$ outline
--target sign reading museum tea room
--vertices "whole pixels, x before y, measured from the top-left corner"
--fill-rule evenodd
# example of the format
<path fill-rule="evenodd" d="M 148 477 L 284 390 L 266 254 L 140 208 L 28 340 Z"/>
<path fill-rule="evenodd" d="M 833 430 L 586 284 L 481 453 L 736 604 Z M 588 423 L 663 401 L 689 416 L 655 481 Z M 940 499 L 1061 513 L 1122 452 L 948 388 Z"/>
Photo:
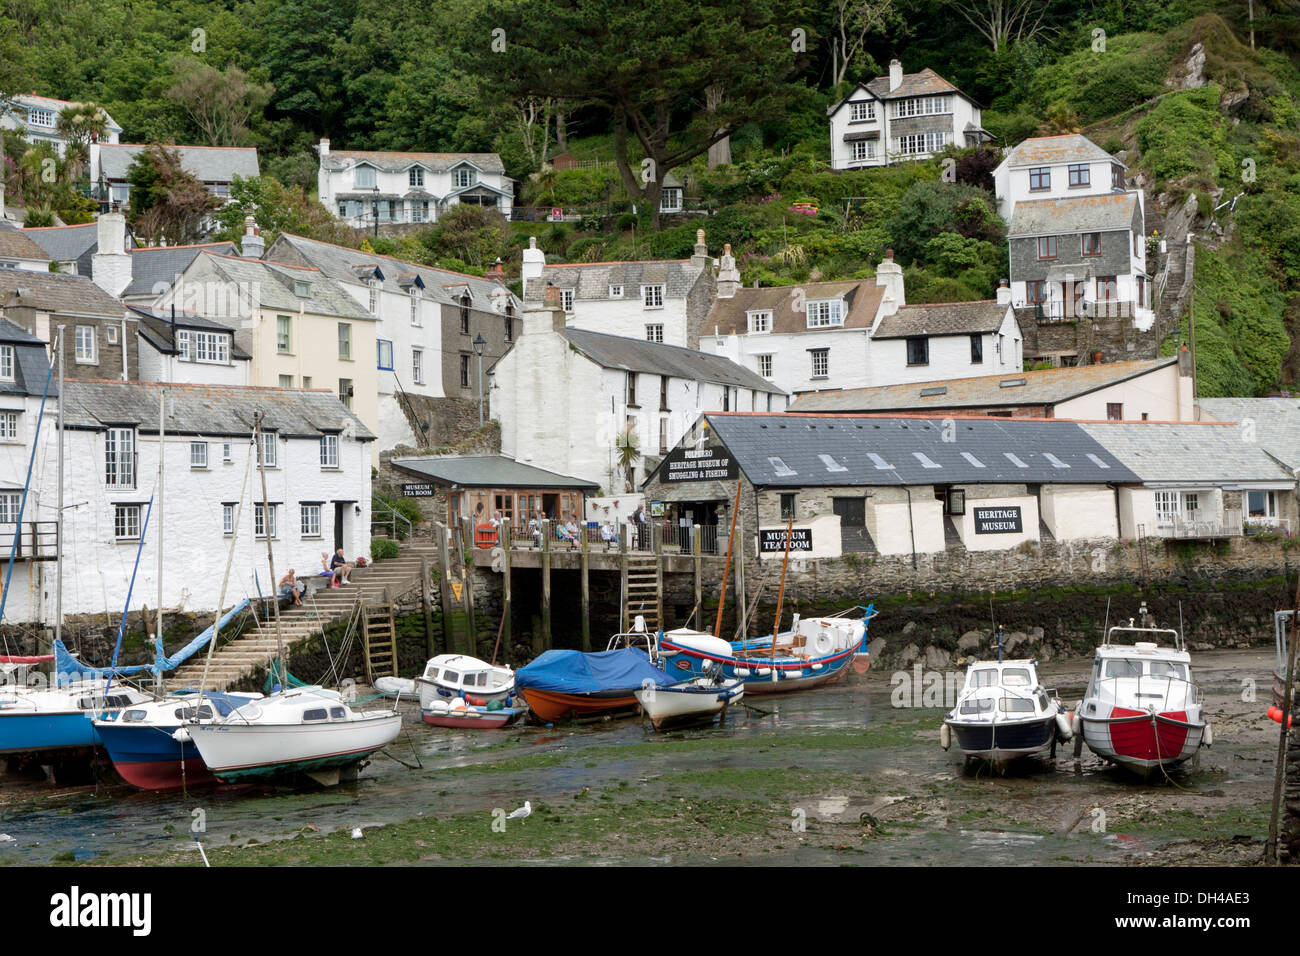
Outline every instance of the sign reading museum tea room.
<path fill-rule="evenodd" d="M 665 458 L 660 473 L 661 480 L 669 483 L 712 480 L 735 479 L 739 477 L 739 466 L 724 447 L 704 446 L 696 448 L 679 447 L 672 450 Z"/>

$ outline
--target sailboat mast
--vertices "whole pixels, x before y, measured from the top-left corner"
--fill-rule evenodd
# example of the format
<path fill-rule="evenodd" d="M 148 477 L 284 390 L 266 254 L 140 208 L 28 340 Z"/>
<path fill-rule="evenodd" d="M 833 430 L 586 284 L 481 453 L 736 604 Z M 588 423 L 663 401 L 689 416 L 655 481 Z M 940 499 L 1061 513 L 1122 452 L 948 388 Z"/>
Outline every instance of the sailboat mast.
<path fill-rule="evenodd" d="M 775 659 L 776 653 L 777 638 L 782 611 L 783 599 L 791 540 L 793 523 L 793 511 L 788 521 L 781 577 L 776 610 L 776 616 L 772 633 L 771 659 Z"/>
<path fill-rule="evenodd" d="M 159 513 L 157 551 L 157 618 L 156 643 L 160 653 L 163 648 L 163 539 L 165 525 L 163 508 L 164 498 L 165 419 L 166 388 L 160 388 L 158 472 L 157 489 Z M 155 684 L 161 684 L 161 671 L 155 673 Z"/>
<path fill-rule="evenodd" d="M 736 519 L 739 509 L 742 485 L 738 480 L 735 502 L 732 513 L 728 547 L 721 588 L 719 596 L 719 603 L 714 633 L 715 638 L 720 636 L 722 619 L 726 596 L 726 590 L 730 571 L 736 526 Z"/>
<path fill-rule="evenodd" d="M 262 427 L 263 413 L 254 412 L 254 434 L 262 493 L 263 517 L 263 529 L 266 540 L 272 599 L 274 614 L 278 656 L 280 661 L 282 687 L 287 689 L 288 677 L 287 661 L 283 644 L 278 595 L 278 582 L 275 573 L 270 527 L 270 514 L 265 472 L 264 441 Z"/>
<path fill-rule="evenodd" d="M 57 329 L 56 348 L 59 369 L 57 419 L 57 443 L 56 538 L 55 630 L 55 641 L 61 641 L 62 627 L 64 509 L 64 361 L 63 345 L 65 325 L 59 325 Z"/>

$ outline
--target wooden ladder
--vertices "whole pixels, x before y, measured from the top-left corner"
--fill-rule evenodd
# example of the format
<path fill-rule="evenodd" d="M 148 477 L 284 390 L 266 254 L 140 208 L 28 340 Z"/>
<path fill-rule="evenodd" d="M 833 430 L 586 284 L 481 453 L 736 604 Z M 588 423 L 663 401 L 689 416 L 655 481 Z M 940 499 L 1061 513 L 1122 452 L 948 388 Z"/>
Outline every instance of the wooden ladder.
<path fill-rule="evenodd" d="M 363 639 L 362 643 L 367 680 L 373 686 L 376 677 L 398 676 L 394 611 L 392 603 L 372 605 L 364 605 L 361 611 L 362 633 Z"/>
<path fill-rule="evenodd" d="M 637 615 L 644 617 L 648 630 L 658 630 L 662 622 L 662 582 L 658 558 L 629 557 L 626 578 L 625 594 L 627 627 L 630 629 Z"/>

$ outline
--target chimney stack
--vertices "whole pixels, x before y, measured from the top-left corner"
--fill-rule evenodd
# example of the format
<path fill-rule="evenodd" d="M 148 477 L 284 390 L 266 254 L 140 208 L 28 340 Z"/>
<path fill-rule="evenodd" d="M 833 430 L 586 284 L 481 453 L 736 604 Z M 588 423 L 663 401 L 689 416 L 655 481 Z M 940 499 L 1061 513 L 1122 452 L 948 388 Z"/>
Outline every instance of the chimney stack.
<path fill-rule="evenodd" d="M 722 298 L 729 298 L 734 297 L 735 291 L 741 287 L 742 282 L 730 244 L 724 244 L 723 253 L 719 260 L 719 270 L 717 276 L 717 297 Z"/>
<path fill-rule="evenodd" d="M 119 212 L 110 212 L 99 215 L 97 226 L 97 250 L 92 256 L 92 281 L 112 296 L 117 297 L 127 288 L 132 278 L 132 265 L 130 256 L 127 251 L 125 216 Z"/>
<path fill-rule="evenodd" d="M 690 261 L 694 265 L 705 267 L 710 264 L 710 259 L 707 246 L 705 239 L 705 230 L 701 228 L 697 230 L 696 242 L 693 250 L 693 254 Z"/>
<path fill-rule="evenodd" d="M 893 59 L 890 63 L 889 68 L 889 92 L 893 92 L 901 85 L 903 77 L 903 70 L 901 61 L 897 59 Z"/>
<path fill-rule="evenodd" d="M 529 282 L 542 279 L 545 263 L 545 254 L 537 246 L 536 237 L 529 237 L 529 247 L 523 251 L 522 258 L 521 277 L 523 285 L 523 295 L 527 298 Z"/>
<path fill-rule="evenodd" d="M 330 140 L 327 138 L 320 138 L 318 150 L 319 155 L 322 159 L 328 156 L 330 152 Z"/>
<path fill-rule="evenodd" d="M 886 249 L 885 258 L 878 266 L 876 272 L 876 285 L 883 287 L 882 299 L 877 314 L 877 319 L 897 313 L 898 309 L 906 304 L 905 295 L 903 270 L 894 260 L 894 249 Z"/>
<path fill-rule="evenodd" d="M 997 302 L 999 305 L 1010 306 L 1012 301 L 1010 288 L 1006 279 L 1001 279 L 997 294 Z"/>
<path fill-rule="evenodd" d="M 562 308 L 560 288 L 548 283 L 545 289 L 542 303 L 525 307 L 522 334 L 526 335 L 547 333 L 563 331 L 566 327 L 566 316 Z"/>
<path fill-rule="evenodd" d="M 254 217 L 250 215 L 245 217 L 245 233 L 241 241 L 241 249 L 243 257 L 258 259 L 264 258 L 265 250 L 265 243 L 256 224 Z"/>
<path fill-rule="evenodd" d="M 485 272 L 485 278 L 500 285 L 505 285 L 505 279 L 504 268 L 502 260 L 498 257 L 495 261 Z"/>

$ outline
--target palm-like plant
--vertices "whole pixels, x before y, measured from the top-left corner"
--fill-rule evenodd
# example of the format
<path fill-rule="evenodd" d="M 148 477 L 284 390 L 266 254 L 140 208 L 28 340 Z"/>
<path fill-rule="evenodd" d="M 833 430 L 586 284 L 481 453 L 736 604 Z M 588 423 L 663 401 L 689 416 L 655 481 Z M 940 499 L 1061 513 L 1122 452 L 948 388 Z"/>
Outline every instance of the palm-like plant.
<path fill-rule="evenodd" d="M 107 117 L 104 111 L 93 103 L 73 103 L 60 112 L 57 123 L 59 132 L 66 142 L 65 159 L 67 176 L 73 180 L 78 179 L 89 163 L 89 144 L 103 136 L 107 127 Z"/>
<path fill-rule="evenodd" d="M 625 486 L 624 491 L 631 491 L 633 484 L 633 469 L 641 457 L 638 435 L 634 426 L 629 424 L 620 431 L 615 440 L 615 446 L 617 461 L 624 474 Z"/>

